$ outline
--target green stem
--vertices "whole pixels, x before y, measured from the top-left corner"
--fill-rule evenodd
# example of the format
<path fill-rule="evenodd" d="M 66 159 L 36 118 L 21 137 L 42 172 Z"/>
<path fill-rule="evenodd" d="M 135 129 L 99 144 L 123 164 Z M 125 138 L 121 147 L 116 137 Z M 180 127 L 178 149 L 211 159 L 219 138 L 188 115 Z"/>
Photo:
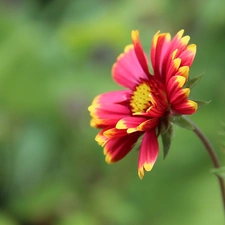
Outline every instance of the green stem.
<path fill-rule="evenodd" d="M 186 117 L 184 117 L 194 128 L 194 130 L 193 130 L 202 142 L 206 149 L 214 166 L 214 168 L 219 168 L 221 167 L 216 152 L 212 146 L 208 139 L 204 134 L 191 120 Z M 225 185 L 224 181 L 221 177 L 217 176 L 219 182 L 222 198 L 223 205 L 224 211 L 225 213 Z"/>

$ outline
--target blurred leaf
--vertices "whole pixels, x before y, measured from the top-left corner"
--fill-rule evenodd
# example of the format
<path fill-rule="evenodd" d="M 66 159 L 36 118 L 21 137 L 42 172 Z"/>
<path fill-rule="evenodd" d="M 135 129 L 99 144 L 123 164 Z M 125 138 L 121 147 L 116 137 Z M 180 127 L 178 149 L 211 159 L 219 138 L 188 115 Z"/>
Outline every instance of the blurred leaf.
<path fill-rule="evenodd" d="M 161 135 L 163 146 L 163 153 L 164 159 L 165 159 L 169 151 L 171 145 L 171 141 L 173 136 L 173 128 L 172 124 L 171 124 L 166 132 Z"/>
<path fill-rule="evenodd" d="M 225 131 L 225 122 L 221 121 L 221 125 Z"/>
<path fill-rule="evenodd" d="M 210 102 L 211 104 L 211 99 L 210 101 L 196 100 L 192 100 L 195 101 L 198 105 L 198 110 L 203 107 L 209 104 Z"/>
<path fill-rule="evenodd" d="M 203 75 L 204 74 L 202 74 L 197 76 L 193 78 L 192 77 L 189 81 L 188 79 L 187 86 L 188 87 L 191 89 L 199 82 Z"/>
<path fill-rule="evenodd" d="M 174 116 L 170 118 L 170 121 L 175 124 L 181 127 L 189 130 L 193 130 L 194 129 L 193 125 L 182 116 Z"/>
<path fill-rule="evenodd" d="M 17 225 L 18 223 L 13 220 L 10 216 L 10 215 L 5 214 L 7 213 L 2 213 L 1 211 L 0 216 L 0 225 Z"/>
<path fill-rule="evenodd" d="M 18 217 L 23 218 L 27 218 L 29 221 L 33 218 L 41 218 L 48 217 L 48 215 L 52 215 L 53 212 L 67 208 L 69 206 L 73 207 L 73 205 L 76 201 L 75 192 L 72 192 L 68 186 L 60 181 L 55 181 L 51 180 L 50 182 L 43 182 L 41 187 L 35 191 L 26 193 L 26 195 L 20 197 L 12 200 L 10 203 L 10 210 L 14 212 Z"/>
<path fill-rule="evenodd" d="M 82 225 L 87 224 L 94 225 L 98 225 L 99 223 L 95 217 L 95 215 L 91 215 L 90 213 L 85 211 L 86 212 L 80 212 L 76 210 L 77 211 L 75 211 L 67 216 L 63 218 L 62 219 L 57 225 Z"/>

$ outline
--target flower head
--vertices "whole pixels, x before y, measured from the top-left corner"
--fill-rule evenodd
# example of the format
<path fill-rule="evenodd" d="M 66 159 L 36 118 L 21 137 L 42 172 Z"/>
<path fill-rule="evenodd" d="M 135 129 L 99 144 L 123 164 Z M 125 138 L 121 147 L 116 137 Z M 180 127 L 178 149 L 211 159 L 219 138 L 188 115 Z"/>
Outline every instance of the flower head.
<path fill-rule="evenodd" d="M 151 170 L 158 156 L 159 147 L 157 137 L 167 130 L 170 125 L 170 118 L 176 115 L 183 115 L 193 114 L 197 109 L 197 103 L 187 99 L 190 93 L 190 89 L 184 87 L 188 79 L 189 69 L 194 59 L 196 52 L 196 45 L 192 44 L 188 45 L 190 36 L 183 36 L 183 29 L 177 33 L 172 40 L 170 34 L 157 32 L 153 38 L 150 54 L 150 58 L 152 69 L 150 73 L 147 57 L 143 50 L 139 37 L 139 31 L 132 31 L 132 44 L 125 47 L 124 53 L 120 54 L 112 68 L 112 76 L 115 82 L 126 88 L 125 90 L 115 91 L 102 94 L 98 96 L 93 100 L 92 105 L 88 108 L 92 118 L 90 126 L 101 129 L 96 137 L 96 141 L 103 147 L 107 163 L 114 163 L 126 156 L 134 146 L 139 137 L 143 136 L 140 148 L 138 163 L 138 174 L 141 179 L 144 175 L 144 172 Z"/>

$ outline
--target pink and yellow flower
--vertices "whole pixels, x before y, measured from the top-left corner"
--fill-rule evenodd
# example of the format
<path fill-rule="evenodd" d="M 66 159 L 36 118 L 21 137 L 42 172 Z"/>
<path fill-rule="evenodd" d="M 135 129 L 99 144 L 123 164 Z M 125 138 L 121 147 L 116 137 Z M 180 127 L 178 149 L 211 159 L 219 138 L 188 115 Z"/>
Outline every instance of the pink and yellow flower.
<path fill-rule="evenodd" d="M 188 79 L 189 69 L 194 59 L 196 52 L 196 45 L 192 44 L 188 44 L 190 36 L 183 36 L 183 30 L 179 31 L 172 40 L 170 34 L 157 32 L 153 38 L 150 54 L 151 70 L 149 68 L 147 57 L 143 50 L 139 37 L 139 31 L 132 31 L 132 44 L 125 47 L 124 53 L 120 54 L 112 68 L 112 76 L 115 82 L 126 88 L 125 90 L 115 91 L 102 94 L 96 97 L 89 108 L 90 114 L 92 118 L 90 126 L 101 129 L 95 139 L 104 149 L 105 158 L 107 163 L 113 163 L 118 161 L 127 155 L 131 150 L 139 138 L 143 135 L 138 160 L 138 175 L 142 179 L 145 171 L 151 170 L 158 156 L 159 147 L 157 138 L 163 130 L 167 129 L 170 125 L 169 118 L 178 115 L 186 115 L 193 114 L 197 109 L 197 103 L 188 99 L 191 90 L 185 86 Z"/>

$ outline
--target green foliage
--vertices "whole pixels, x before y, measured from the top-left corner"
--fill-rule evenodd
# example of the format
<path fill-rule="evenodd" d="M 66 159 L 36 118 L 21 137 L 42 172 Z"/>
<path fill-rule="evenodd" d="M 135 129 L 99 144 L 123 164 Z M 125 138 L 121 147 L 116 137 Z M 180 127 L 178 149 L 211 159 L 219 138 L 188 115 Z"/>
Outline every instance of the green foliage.
<path fill-rule="evenodd" d="M 173 127 L 174 126 L 170 125 L 166 132 L 161 135 L 163 147 L 163 153 L 164 159 L 165 159 L 169 151 L 171 146 L 171 142 L 173 137 Z"/>
<path fill-rule="evenodd" d="M 221 167 L 219 168 L 210 170 L 213 172 L 211 173 L 213 173 L 217 176 L 221 177 L 221 178 L 225 179 L 225 167 Z"/>
<path fill-rule="evenodd" d="M 187 87 L 189 87 L 191 89 L 200 81 L 203 75 L 201 75 L 203 74 L 199 75 L 193 78 L 189 79 L 187 83 Z"/>
<path fill-rule="evenodd" d="M 172 123 L 177 125 L 188 130 L 193 130 L 194 128 L 192 124 L 187 120 L 186 119 L 185 117 L 181 116 L 174 116 L 170 118 L 170 120 Z"/>
<path fill-rule="evenodd" d="M 198 105 L 198 110 L 203 107 L 209 104 L 211 101 L 195 100 L 194 100 Z"/>

